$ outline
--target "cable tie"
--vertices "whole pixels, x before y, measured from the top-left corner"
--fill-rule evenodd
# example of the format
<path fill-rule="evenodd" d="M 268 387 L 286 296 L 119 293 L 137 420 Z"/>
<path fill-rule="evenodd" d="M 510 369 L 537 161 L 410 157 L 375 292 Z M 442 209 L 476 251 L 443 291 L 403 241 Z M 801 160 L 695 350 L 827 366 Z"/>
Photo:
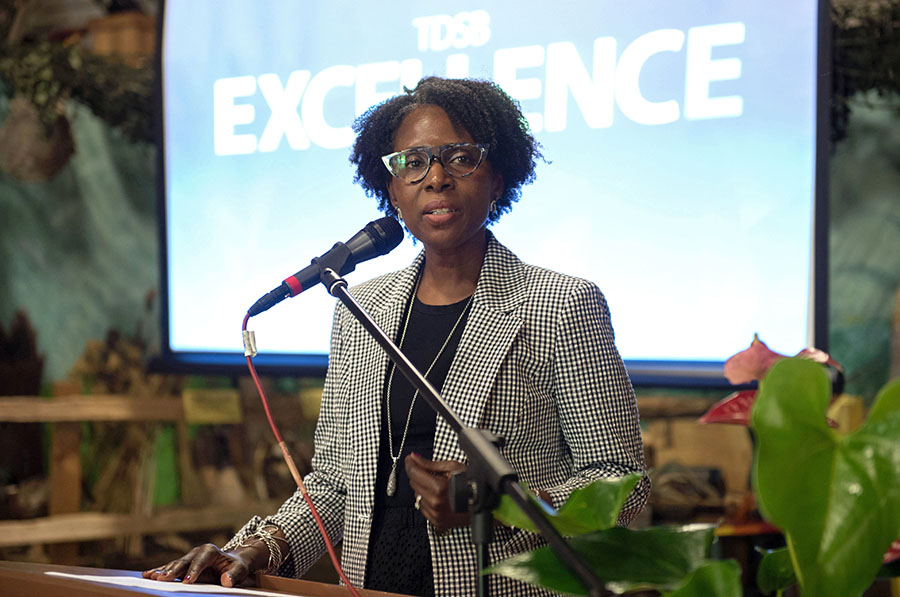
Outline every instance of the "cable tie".
<path fill-rule="evenodd" d="M 257 353 L 255 338 L 255 332 L 248 330 L 242 330 L 243 337 L 244 351 L 244 356 L 255 357 Z"/>

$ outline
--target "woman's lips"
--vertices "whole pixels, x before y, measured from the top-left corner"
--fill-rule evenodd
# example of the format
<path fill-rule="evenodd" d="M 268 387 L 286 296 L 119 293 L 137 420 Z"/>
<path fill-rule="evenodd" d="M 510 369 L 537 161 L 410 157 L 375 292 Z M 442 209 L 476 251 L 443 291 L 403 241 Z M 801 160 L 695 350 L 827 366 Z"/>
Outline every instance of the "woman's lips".
<path fill-rule="evenodd" d="M 458 211 L 454 209 L 445 207 L 442 207 L 429 210 L 424 213 L 424 219 L 434 225 L 439 225 L 444 224 L 453 219 Z"/>

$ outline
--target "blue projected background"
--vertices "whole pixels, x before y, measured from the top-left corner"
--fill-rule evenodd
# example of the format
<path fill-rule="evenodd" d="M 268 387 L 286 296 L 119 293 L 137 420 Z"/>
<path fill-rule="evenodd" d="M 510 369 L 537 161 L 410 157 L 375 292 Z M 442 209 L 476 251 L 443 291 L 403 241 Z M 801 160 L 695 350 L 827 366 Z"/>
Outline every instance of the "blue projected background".
<path fill-rule="evenodd" d="M 492 78 L 519 100 L 549 162 L 539 164 L 536 184 L 524 188 L 522 200 L 492 230 L 525 261 L 596 281 L 609 300 L 618 347 L 627 360 L 720 361 L 749 344 L 755 331 L 775 350 L 791 354 L 808 345 L 815 175 L 817 3 L 813 0 L 705 1 L 639 0 L 625 4 L 609 0 L 566 3 L 567 11 L 547 2 L 459 2 L 451 5 L 428 3 L 387 11 L 382 4 L 299 3 L 270 0 L 166 1 L 163 38 L 163 93 L 169 348 L 175 352 L 241 352 L 240 319 L 258 297 L 381 214 L 355 183 L 348 159 L 354 117 L 427 74 Z M 252 319 L 260 353 L 326 353 L 334 301 L 321 287 Z M 422 247 L 408 238 L 392 254 L 364 264 L 347 277 L 350 285 L 406 265 Z"/>

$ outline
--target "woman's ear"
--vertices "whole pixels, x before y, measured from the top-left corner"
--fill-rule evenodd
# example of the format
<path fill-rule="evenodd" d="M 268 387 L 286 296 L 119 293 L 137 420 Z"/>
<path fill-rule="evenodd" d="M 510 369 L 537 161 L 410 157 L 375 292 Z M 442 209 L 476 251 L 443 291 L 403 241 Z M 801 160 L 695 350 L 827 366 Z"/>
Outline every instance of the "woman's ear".
<path fill-rule="evenodd" d="M 389 202 L 394 209 L 397 209 L 397 203 L 394 197 L 393 186 L 393 177 L 387 181 L 386 188 Z"/>
<path fill-rule="evenodd" d="M 497 202 L 503 194 L 505 190 L 504 177 L 500 174 L 495 172 L 492 188 L 492 192 L 493 200 Z"/>
<path fill-rule="evenodd" d="M 389 181 L 387 188 L 388 192 L 390 205 L 392 206 L 396 213 L 398 219 L 401 223 L 403 220 L 402 213 L 394 197 L 392 189 L 392 181 Z"/>

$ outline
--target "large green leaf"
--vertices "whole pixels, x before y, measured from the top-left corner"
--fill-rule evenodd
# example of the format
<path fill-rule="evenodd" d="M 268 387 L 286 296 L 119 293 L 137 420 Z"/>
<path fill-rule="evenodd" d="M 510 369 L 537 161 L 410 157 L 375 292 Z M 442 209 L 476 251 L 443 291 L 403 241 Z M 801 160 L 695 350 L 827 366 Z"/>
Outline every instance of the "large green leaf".
<path fill-rule="evenodd" d="M 795 565 L 795 572 L 806 595 L 845 597 L 860 594 L 873 580 L 880 566 L 882 556 L 900 532 L 900 403 L 892 389 L 878 398 L 886 402 L 872 407 L 877 416 L 855 432 L 842 436 L 827 426 L 825 414 L 832 387 L 823 368 L 814 362 L 795 358 L 778 361 L 761 381 L 759 394 L 753 409 L 752 420 L 757 439 L 753 478 L 759 506 L 765 516 L 784 531 Z"/>
<path fill-rule="evenodd" d="M 777 590 L 782 590 L 797 583 L 797 578 L 790 557 L 789 551 L 786 547 L 772 550 L 763 550 L 757 547 L 757 551 L 764 553 L 757 572 L 757 586 L 763 594 L 768 594 Z M 882 564 L 877 573 L 876 577 L 900 577 L 900 560 L 896 560 L 888 564 Z"/>
<path fill-rule="evenodd" d="M 713 539 L 714 525 L 690 525 L 683 527 L 654 527 L 638 530 L 615 527 L 569 539 L 570 544 L 602 580 L 626 588 L 637 586 L 649 586 L 665 590 L 679 589 L 690 574 L 707 563 L 707 555 Z M 500 574 L 528 583 L 565 593 L 582 595 L 587 594 L 586 590 L 549 547 L 545 547 L 514 556 L 492 566 L 485 572 Z"/>
<path fill-rule="evenodd" d="M 711 561 L 693 571 L 680 588 L 670 593 L 664 593 L 669 597 L 687 597 L 736 596 L 742 593 L 741 581 L 741 568 L 735 560 L 725 560 L 723 561 Z"/>
<path fill-rule="evenodd" d="M 600 479 L 584 487 L 574 490 L 557 513 L 547 512 L 547 516 L 560 534 L 567 536 L 581 535 L 615 526 L 618 515 L 627 498 L 638 482 L 642 478 L 642 474 L 631 474 L 621 477 Z M 494 510 L 494 516 L 505 525 L 523 529 L 533 532 L 538 532 L 531 520 L 522 512 L 512 499 L 505 495 L 501 499 L 500 505 Z"/>
<path fill-rule="evenodd" d="M 763 550 L 756 548 L 764 554 L 757 571 L 757 587 L 762 593 L 767 595 L 775 591 L 784 589 L 797 583 L 797 578 L 794 570 L 789 551 L 786 547 L 773 550 Z"/>
<path fill-rule="evenodd" d="M 879 421 L 893 413 L 900 411 L 900 378 L 890 382 L 881 389 L 875 399 L 868 415 L 868 423 L 873 423 Z"/>

